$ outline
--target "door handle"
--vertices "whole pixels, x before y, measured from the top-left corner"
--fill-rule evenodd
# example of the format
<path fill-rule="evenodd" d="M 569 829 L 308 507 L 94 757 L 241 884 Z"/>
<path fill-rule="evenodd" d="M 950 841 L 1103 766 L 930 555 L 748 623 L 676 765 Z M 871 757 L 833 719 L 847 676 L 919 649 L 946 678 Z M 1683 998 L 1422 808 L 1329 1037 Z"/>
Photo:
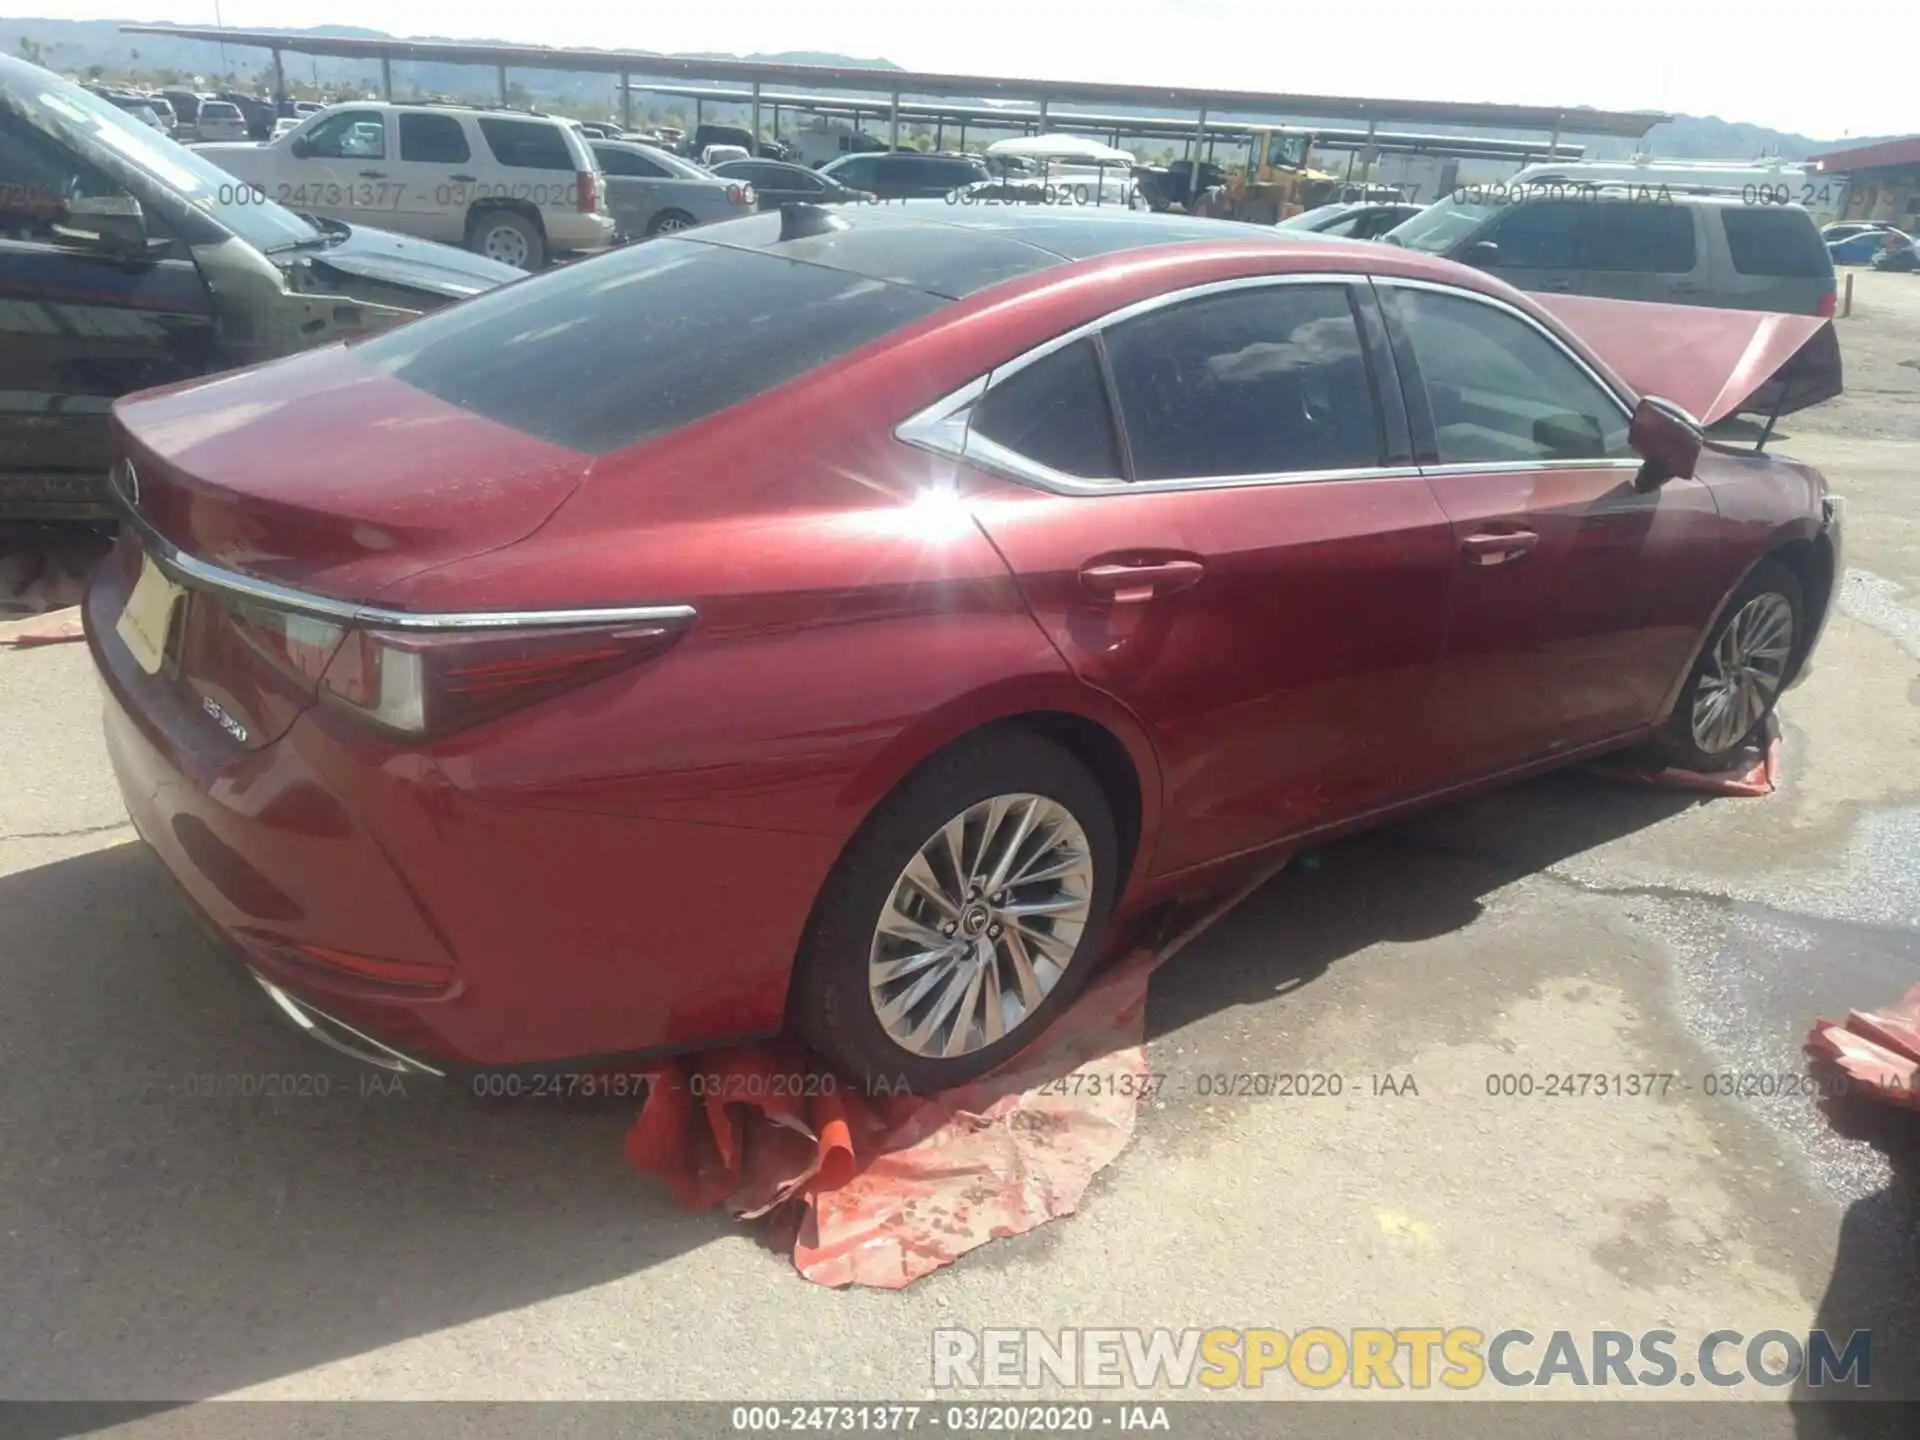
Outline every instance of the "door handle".
<path fill-rule="evenodd" d="M 375 170 L 363 170 L 358 172 L 359 178 L 372 179 L 386 179 L 386 173 Z"/>
<path fill-rule="evenodd" d="M 1552 292 L 1567 292 L 1571 290 L 1572 282 L 1566 279 L 1549 281 L 1541 289 Z"/>
<path fill-rule="evenodd" d="M 477 177 L 470 174 L 456 173 L 449 176 L 450 181 L 458 183 L 476 183 Z"/>
<path fill-rule="evenodd" d="M 1204 573 L 1204 563 L 1191 559 L 1171 559 L 1138 563 L 1112 562 L 1086 565 L 1080 573 L 1083 585 L 1090 591 L 1119 603 L 1139 602 L 1186 588 L 1198 582 Z"/>
<path fill-rule="evenodd" d="M 1534 549 L 1539 539 L 1537 533 L 1529 531 L 1511 531 L 1499 533 L 1476 533 L 1465 538 L 1461 543 L 1461 549 L 1471 563 L 1482 566 L 1491 566 L 1522 558 Z"/>

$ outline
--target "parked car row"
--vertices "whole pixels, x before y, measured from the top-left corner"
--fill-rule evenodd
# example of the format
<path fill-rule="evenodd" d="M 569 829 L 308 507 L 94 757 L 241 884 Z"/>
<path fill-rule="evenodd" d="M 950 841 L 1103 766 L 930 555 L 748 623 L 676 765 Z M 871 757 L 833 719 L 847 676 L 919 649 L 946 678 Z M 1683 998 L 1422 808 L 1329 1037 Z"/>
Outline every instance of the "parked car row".
<path fill-rule="evenodd" d="M 1880 222 L 1842 222 L 1828 225 L 1821 230 L 1821 237 L 1834 264 L 1868 265 L 1876 263 L 1880 253 L 1912 248 L 1915 242 L 1913 236 L 1888 223 Z"/>
<path fill-rule="evenodd" d="M 178 130 L 178 123 L 170 104 L 164 97 L 98 85 L 88 85 L 87 90 L 166 135 L 174 136 Z"/>

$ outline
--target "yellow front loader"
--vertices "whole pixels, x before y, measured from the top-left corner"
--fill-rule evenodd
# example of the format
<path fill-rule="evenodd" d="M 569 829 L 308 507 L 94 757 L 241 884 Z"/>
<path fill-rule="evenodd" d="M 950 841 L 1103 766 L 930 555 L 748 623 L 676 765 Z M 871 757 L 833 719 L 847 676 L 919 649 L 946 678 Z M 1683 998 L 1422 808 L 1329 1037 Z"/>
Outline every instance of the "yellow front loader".
<path fill-rule="evenodd" d="M 1244 167 L 1229 172 L 1227 183 L 1213 194 L 1203 195 L 1194 207 L 1197 213 L 1267 226 L 1332 200 L 1341 186 L 1338 177 L 1309 169 L 1313 136 L 1311 132 L 1281 127 L 1258 127 L 1253 131 Z"/>

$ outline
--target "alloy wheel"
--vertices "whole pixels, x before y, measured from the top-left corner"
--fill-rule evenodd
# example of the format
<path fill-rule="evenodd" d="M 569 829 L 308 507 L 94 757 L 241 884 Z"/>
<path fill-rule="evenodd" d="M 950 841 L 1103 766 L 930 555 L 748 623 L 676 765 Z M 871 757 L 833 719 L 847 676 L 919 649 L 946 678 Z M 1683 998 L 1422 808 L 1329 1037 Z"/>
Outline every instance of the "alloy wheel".
<path fill-rule="evenodd" d="M 869 962 L 869 991 L 874 1012 L 891 1040 L 913 1054 L 941 1058 L 962 1057 L 1005 1038 L 1032 1017 L 1072 964 L 1088 919 L 1095 885 L 1092 849 L 1082 825 L 1066 807 L 1044 796 L 1022 792 L 985 799 L 953 817 L 922 844 L 895 882 L 873 932 Z"/>
<path fill-rule="evenodd" d="M 1732 748 L 1755 726 L 1780 690 L 1792 651 L 1794 626 L 1793 611 L 1785 596 L 1769 591 L 1750 598 L 1724 627 L 1696 686 L 1690 714 L 1693 743 L 1704 753 L 1714 756 Z"/>

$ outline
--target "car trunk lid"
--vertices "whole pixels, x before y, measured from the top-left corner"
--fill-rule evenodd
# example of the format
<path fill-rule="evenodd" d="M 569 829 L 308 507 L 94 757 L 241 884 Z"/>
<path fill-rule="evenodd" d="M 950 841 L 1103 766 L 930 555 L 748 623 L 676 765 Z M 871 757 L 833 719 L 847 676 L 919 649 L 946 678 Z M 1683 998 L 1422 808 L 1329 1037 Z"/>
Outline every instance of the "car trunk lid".
<path fill-rule="evenodd" d="M 1833 321 L 1819 316 L 1543 294 L 1531 297 L 1577 335 L 1615 373 L 1641 395 L 1655 395 L 1678 404 L 1705 426 L 1740 412 L 1790 414 L 1842 393 L 1842 365 Z"/>
<path fill-rule="evenodd" d="M 170 683 L 179 703 L 200 711 L 248 749 L 273 742 L 317 695 L 316 650 L 330 638 L 324 616 L 287 626 L 273 600 L 279 586 L 347 615 L 388 587 L 420 571 L 504 547 L 532 533 L 575 491 L 592 458 L 514 431 L 391 379 L 341 348 L 133 397 L 114 406 L 123 462 L 115 474 L 115 492 L 133 521 L 117 562 L 130 596 L 149 552 L 175 556 L 174 572 L 212 567 L 237 579 L 207 583 L 191 574 L 167 625 L 164 662 L 153 678 Z"/>

